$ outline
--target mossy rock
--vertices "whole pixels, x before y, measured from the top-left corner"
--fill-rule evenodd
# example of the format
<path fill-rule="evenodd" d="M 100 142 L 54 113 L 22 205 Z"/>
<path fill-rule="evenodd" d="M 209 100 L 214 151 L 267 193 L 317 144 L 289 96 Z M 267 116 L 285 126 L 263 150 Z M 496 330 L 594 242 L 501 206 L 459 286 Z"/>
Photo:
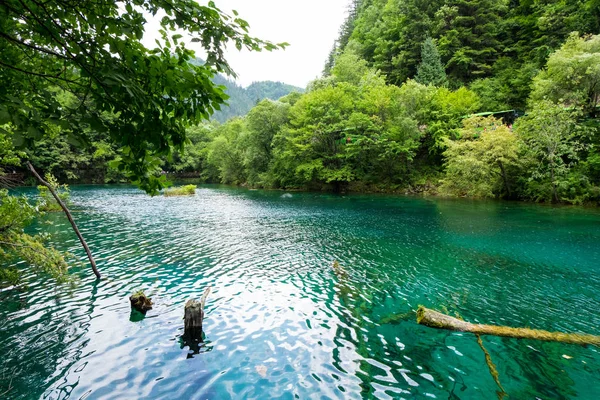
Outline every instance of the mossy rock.
<path fill-rule="evenodd" d="M 145 295 L 143 291 L 139 291 L 132 295 L 129 299 L 132 307 L 133 308 L 143 313 L 145 313 L 152 308 L 153 304 L 150 298 Z"/>

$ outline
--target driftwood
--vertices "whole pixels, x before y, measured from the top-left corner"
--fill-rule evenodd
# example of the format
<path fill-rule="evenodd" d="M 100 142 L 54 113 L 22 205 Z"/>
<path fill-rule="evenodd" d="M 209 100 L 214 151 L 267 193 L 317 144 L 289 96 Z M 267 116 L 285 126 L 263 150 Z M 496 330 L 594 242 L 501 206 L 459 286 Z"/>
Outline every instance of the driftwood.
<path fill-rule="evenodd" d="M 185 343 L 189 345 L 196 352 L 199 343 L 203 342 L 202 334 L 203 332 L 204 307 L 206 299 L 210 291 L 210 287 L 204 291 L 200 301 L 191 299 L 186 302 L 184 313 L 184 333 L 183 338 Z"/>
<path fill-rule="evenodd" d="M 69 210 L 64 203 L 60 198 L 52 186 L 41 177 L 37 172 L 31 163 L 27 160 L 27 165 L 32 173 L 41 184 L 48 188 L 48 189 L 62 209 L 67 217 L 75 233 L 79 239 L 82 245 L 86 252 L 91 265 L 93 271 L 97 279 L 102 278 L 97 268 L 95 261 L 87 244 L 80 232 Z"/>
<path fill-rule="evenodd" d="M 600 346 L 600 336 L 587 334 L 554 332 L 525 328 L 516 328 L 501 326 L 474 324 L 464 321 L 458 319 L 421 306 L 417 312 L 417 323 L 433 328 L 464 332 L 468 332 L 480 335 L 490 335 L 523 339 L 531 339 L 545 341 L 552 341 L 572 344 Z"/>

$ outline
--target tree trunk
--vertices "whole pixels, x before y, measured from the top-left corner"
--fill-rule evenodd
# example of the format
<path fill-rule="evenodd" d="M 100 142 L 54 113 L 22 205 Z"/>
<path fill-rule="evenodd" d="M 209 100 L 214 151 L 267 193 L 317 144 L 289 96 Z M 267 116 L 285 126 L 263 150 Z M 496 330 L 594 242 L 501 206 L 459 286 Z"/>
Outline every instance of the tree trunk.
<path fill-rule="evenodd" d="M 64 212 L 68 219 L 73 229 L 80 241 L 87 254 L 89 260 L 93 271 L 97 279 L 101 279 L 101 275 L 98 270 L 96 264 L 89 248 L 85 240 L 81 234 L 70 212 L 64 203 L 60 198 L 52 186 L 41 177 L 37 172 L 29 161 L 27 161 L 27 165 L 32 173 L 37 179 L 41 184 L 48 188 L 50 192 L 53 196 Z"/>
<path fill-rule="evenodd" d="M 507 192 L 509 198 L 512 198 L 512 194 L 509 183 L 504 166 L 500 160 L 496 161 L 498 162 L 501 172 L 501 173 Z"/>
<path fill-rule="evenodd" d="M 600 336 L 586 334 L 554 332 L 524 328 L 516 328 L 501 326 L 474 324 L 464 321 L 458 319 L 421 306 L 417 312 L 417 323 L 423 325 L 433 328 L 464 332 L 468 332 L 481 335 L 490 335 L 523 339 L 532 339 L 544 341 L 553 341 L 565 343 L 584 345 L 593 345 L 600 346 Z"/>
<path fill-rule="evenodd" d="M 198 301 L 191 299 L 186 302 L 184 312 L 184 333 L 183 337 L 185 344 L 186 342 L 195 353 L 198 349 L 198 343 L 202 343 L 203 341 L 202 335 L 203 331 L 204 307 L 206 299 L 210 291 L 210 287 L 204 291 L 200 301 Z"/>
<path fill-rule="evenodd" d="M 555 178 L 554 169 L 554 165 L 555 164 L 551 163 L 550 168 L 551 173 L 552 189 L 553 202 L 557 203 L 559 202 L 559 198 L 558 198 L 556 185 Z"/>

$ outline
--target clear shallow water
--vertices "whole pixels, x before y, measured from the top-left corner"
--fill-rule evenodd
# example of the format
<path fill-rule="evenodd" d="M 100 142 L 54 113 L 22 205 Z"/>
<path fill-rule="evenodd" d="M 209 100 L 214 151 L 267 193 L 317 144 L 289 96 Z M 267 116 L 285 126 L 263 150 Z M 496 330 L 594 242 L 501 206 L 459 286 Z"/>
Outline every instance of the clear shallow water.
<path fill-rule="evenodd" d="M 0 393 L 14 370 L 13 390 L 3 396 L 12 399 L 48 399 L 361 398 L 495 399 L 497 389 L 473 335 L 439 331 L 417 325 L 413 317 L 393 319 L 422 305 L 459 314 L 468 321 L 600 334 L 600 212 L 594 209 L 558 208 L 522 204 L 360 195 L 343 197 L 323 194 L 252 191 L 214 186 L 203 188 L 193 197 L 151 198 L 130 187 L 75 187 L 72 196 L 80 211 L 74 215 L 106 278 L 96 283 L 66 219 L 60 214 L 48 215 L 52 227 L 39 221 L 36 229 L 52 233 L 54 246 L 73 253 L 83 262 L 72 270 L 81 279 L 73 289 L 55 287 L 52 282 L 31 277 L 29 292 L 0 292 L 0 342 L 1 358 Z M 514 399 L 600 398 L 600 353 L 598 348 L 489 337 L 482 337 L 507 393 Z M 191 359 L 181 343 L 183 306 L 187 299 L 199 297 L 206 286 L 213 287 L 206 306 L 206 347 Z M 154 307 L 143 320 L 131 315 L 128 296 L 140 287 L 153 297 Z M 348 279 L 338 279 L 330 266 L 337 259 L 348 273 Z"/>

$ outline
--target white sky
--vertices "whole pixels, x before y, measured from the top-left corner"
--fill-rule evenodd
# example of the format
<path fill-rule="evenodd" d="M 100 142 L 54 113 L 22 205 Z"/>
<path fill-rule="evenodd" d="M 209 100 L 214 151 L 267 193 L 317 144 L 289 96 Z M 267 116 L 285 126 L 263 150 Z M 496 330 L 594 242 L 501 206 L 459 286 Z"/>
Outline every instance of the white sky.
<path fill-rule="evenodd" d="M 255 81 L 271 80 L 283 82 L 305 88 L 308 82 L 320 76 L 326 60 L 333 44 L 338 35 L 339 28 L 347 15 L 348 0 L 214 0 L 218 8 L 230 15 L 232 9 L 238 11 L 240 16 L 250 24 L 250 35 L 276 43 L 287 42 L 291 45 L 285 49 L 272 52 L 258 52 L 239 51 L 233 46 L 226 51 L 228 61 L 238 76 L 237 82 L 244 87 Z M 153 38 L 159 35 L 151 30 L 158 25 L 148 21 L 144 43 L 150 47 L 155 47 Z M 200 57 L 203 53 L 197 43 L 188 43 L 189 48 L 194 49 Z"/>

